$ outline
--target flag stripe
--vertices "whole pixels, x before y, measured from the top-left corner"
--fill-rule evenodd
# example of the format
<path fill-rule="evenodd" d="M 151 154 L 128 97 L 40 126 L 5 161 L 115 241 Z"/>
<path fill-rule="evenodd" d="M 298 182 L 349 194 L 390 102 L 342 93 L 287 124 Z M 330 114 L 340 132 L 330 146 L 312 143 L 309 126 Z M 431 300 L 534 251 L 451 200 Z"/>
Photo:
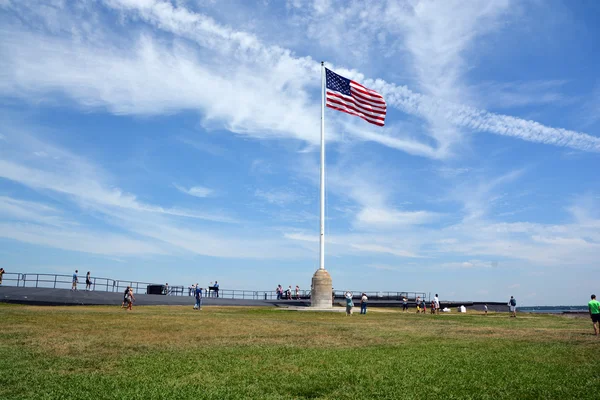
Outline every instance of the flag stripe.
<path fill-rule="evenodd" d="M 336 107 L 329 104 L 327 104 L 327 107 L 343 112 L 353 115 L 357 116 L 372 124 L 380 126 L 384 126 L 384 123 L 378 120 L 371 120 L 363 115 L 360 114 L 342 107 Z"/>
<path fill-rule="evenodd" d="M 372 101 L 379 101 L 383 103 L 385 103 L 385 102 L 382 96 L 376 92 L 369 90 L 365 90 L 363 86 L 362 85 L 358 85 L 353 81 L 350 82 L 351 89 L 360 93 L 365 97 L 368 98 L 372 99 Z"/>
<path fill-rule="evenodd" d="M 377 120 L 381 122 L 384 122 L 384 117 L 380 115 L 375 115 L 371 113 L 362 111 L 351 104 L 346 103 L 338 100 L 336 99 L 329 99 L 327 103 L 327 105 L 331 105 L 335 107 L 340 107 L 345 108 L 351 110 L 356 113 L 363 115 L 371 120 Z"/>
<path fill-rule="evenodd" d="M 379 108 L 386 109 L 387 107 L 386 102 L 374 101 L 368 98 L 366 98 L 361 94 L 358 93 L 351 89 L 351 95 L 359 100 Z"/>
<path fill-rule="evenodd" d="M 355 99 L 347 96 L 341 95 L 337 93 L 333 93 L 328 91 L 327 94 L 327 102 L 331 102 L 339 104 L 353 108 L 358 112 L 363 112 L 375 118 L 379 118 L 384 119 L 385 115 L 385 109 L 381 110 L 371 106 L 357 103 Z"/>
<path fill-rule="evenodd" d="M 384 126 L 387 109 L 385 100 L 382 95 L 371 89 L 367 88 L 360 84 L 326 69 L 326 106 L 330 108 L 360 117 L 370 123 L 380 126 Z"/>
<path fill-rule="evenodd" d="M 375 91 L 375 90 L 367 88 L 363 85 L 355 81 L 350 81 L 352 85 L 353 84 L 365 90 L 383 98 L 382 95 Z"/>
<path fill-rule="evenodd" d="M 380 114 L 386 114 L 386 108 L 383 108 L 377 105 L 371 105 L 368 103 L 361 102 L 354 97 L 348 96 L 335 92 L 331 91 L 327 91 L 327 95 L 331 97 L 337 97 L 347 101 L 351 102 L 357 106 L 363 108 L 368 111 Z"/>

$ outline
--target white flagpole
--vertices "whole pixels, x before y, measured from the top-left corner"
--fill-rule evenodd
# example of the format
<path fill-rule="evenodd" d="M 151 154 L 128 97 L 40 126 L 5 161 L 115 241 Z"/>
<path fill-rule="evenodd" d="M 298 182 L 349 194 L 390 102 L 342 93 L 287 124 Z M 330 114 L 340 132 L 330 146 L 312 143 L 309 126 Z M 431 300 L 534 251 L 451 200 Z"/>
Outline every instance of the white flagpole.
<path fill-rule="evenodd" d="M 324 120 L 325 114 L 325 84 L 326 76 L 324 62 L 321 62 L 321 73 L 322 83 L 321 90 L 322 94 L 321 127 L 321 132 L 320 177 L 320 269 L 325 270 L 325 135 L 325 124 Z"/>

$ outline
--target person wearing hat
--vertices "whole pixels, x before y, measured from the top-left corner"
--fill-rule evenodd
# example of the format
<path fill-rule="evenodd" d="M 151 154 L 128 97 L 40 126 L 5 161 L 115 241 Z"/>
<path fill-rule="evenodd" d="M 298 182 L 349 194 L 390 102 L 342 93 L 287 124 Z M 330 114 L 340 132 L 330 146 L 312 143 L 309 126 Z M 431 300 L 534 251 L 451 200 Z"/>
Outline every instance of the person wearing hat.
<path fill-rule="evenodd" d="M 361 302 L 361 309 L 360 314 L 366 314 L 367 312 L 367 308 L 368 298 L 366 294 L 367 293 L 362 293 Z"/>
<path fill-rule="evenodd" d="M 349 291 L 347 291 L 344 296 L 345 296 L 346 300 L 346 314 L 347 316 L 352 315 L 353 311 L 353 306 L 352 293 Z"/>

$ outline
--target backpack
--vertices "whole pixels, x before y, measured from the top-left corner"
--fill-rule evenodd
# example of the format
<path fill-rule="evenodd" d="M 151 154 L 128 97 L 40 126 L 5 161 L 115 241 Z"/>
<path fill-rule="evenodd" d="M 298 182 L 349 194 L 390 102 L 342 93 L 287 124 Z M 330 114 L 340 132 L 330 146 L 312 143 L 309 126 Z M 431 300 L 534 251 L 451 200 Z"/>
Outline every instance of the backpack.
<path fill-rule="evenodd" d="M 516 301 L 514 298 L 510 300 L 510 305 L 512 306 L 516 306 Z"/>

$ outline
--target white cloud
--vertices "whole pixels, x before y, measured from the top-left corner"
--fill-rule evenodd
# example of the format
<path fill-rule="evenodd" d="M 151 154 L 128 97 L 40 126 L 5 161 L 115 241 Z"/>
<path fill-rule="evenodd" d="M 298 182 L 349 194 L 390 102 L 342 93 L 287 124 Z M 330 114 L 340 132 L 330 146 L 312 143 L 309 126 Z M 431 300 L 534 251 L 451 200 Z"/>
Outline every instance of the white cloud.
<path fill-rule="evenodd" d="M 372 225 L 380 227 L 415 225 L 426 224 L 439 220 L 441 216 L 437 213 L 426 211 L 416 211 L 412 212 L 408 211 L 400 211 L 387 209 L 366 207 L 361 210 L 357 216 L 357 223 L 360 225 Z"/>
<path fill-rule="evenodd" d="M 479 98 L 478 103 L 485 107 L 504 108 L 510 108 L 543 104 L 550 104 L 559 105 L 574 101 L 561 93 L 561 90 L 567 82 L 563 80 L 550 80 L 546 81 L 514 82 L 486 82 L 480 83 L 472 88 L 472 92 L 476 94 Z"/>
<path fill-rule="evenodd" d="M 420 256 L 410 251 L 395 247 L 380 245 L 381 244 L 358 243 L 354 243 L 350 245 L 355 249 L 365 252 L 381 253 L 385 253 L 401 257 L 414 258 L 418 258 L 422 256 Z"/>
<path fill-rule="evenodd" d="M 3 32 L 0 48 L 2 76 L 0 90 L 7 95 L 44 100 L 46 94 L 62 91 L 85 107 L 105 107 L 117 114 L 146 114 L 169 113 L 181 110 L 201 110 L 206 125 L 217 123 L 236 133 L 262 138 L 294 138 L 316 145 L 318 141 L 318 99 L 313 98 L 318 85 L 318 64 L 308 57 L 297 57 L 288 49 L 266 45 L 255 35 L 229 28 L 204 15 L 161 1 L 114 1 L 105 2 L 108 6 L 122 13 L 125 23 L 137 17 L 156 28 L 197 43 L 199 48 L 176 40 L 171 44 L 146 34 L 130 45 L 119 43 L 100 26 L 94 26 L 94 35 L 103 35 L 102 47 L 78 38 L 65 36 L 45 37 L 16 29 Z M 508 9 L 509 2 L 504 1 L 484 6 L 461 3 L 461 8 L 445 2 L 442 8 L 424 3 L 415 4 L 412 12 L 386 4 L 390 10 L 380 28 L 402 36 L 414 60 L 420 84 L 426 95 L 380 80 L 364 80 L 365 84 L 380 90 L 386 97 L 388 104 L 409 114 L 425 118 L 430 126 L 429 134 L 437 141 L 437 149 L 422 141 L 408 138 L 404 132 L 376 131 L 362 127 L 348 130 L 354 137 L 427 157 L 444 158 L 452 154 L 452 148 L 464 138 L 458 128 L 510 136 L 530 141 L 589 151 L 600 151 L 600 138 L 578 132 L 552 127 L 463 105 L 461 101 L 470 99 L 460 79 L 464 54 L 473 40 L 495 28 L 496 22 Z M 338 117 L 332 117 L 330 140 L 337 140 Z M 400 33 L 395 13 L 405 24 L 400 24 L 407 32 Z M 350 77 L 365 78 L 356 71 L 347 71 Z M 365 14 L 366 22 L 374 14 Z"/>
<path fill-rule="evenodd" d="M 146 239 L 140 240 L 133 239 L 128 235 L 121 235 L 108 232 L 88 231 L 84 229 L 67 229 L 21 223 L 6 223 L 0 222 L 0 237 L 11 239 L 27 243 L 73 251 L 104 255 L 138 256 L 168 254 L 160 244 L 150 242 Z"/>
<path fill-rule="evenodd" d="M 196 197 L 203 198 L 211 196 L 215 193 L 213 190 L 209 188 L 201 186 L 195 186 L 188 188 L 175 184 L 174 185 L 177 189 L 183 193 Z"/>
<path fill-rule="evenodd" d="M 478 269 L 489 268 L 493 267 L 492 262 L 475 259 L 476 260 L 471 260 L 460 262 L 448 262 L 438 265 L 443 268 L 471 269 Z"/>
<path fill-rule="evenodd" d="M 74 222 L 67 221 L 61 216 L 62 212 L 53 207 L 41 203 L 16 199 L 6 196 L 0 196 L 0 215 L 8 219 L 23 220 L 34 222 L 40 224 L 44 224 L 58 226 L 75 225 Z"/>
<path fill-rule="evenodd" d="M 267 201 L 268 203 L 277 205 L 282 206 L 301 200 L 301 196 L 294 192 L 290 190 L 269 190 L 267 191 L 259 189 L 255 189 L 254 195 L 259 198 Z"/>

